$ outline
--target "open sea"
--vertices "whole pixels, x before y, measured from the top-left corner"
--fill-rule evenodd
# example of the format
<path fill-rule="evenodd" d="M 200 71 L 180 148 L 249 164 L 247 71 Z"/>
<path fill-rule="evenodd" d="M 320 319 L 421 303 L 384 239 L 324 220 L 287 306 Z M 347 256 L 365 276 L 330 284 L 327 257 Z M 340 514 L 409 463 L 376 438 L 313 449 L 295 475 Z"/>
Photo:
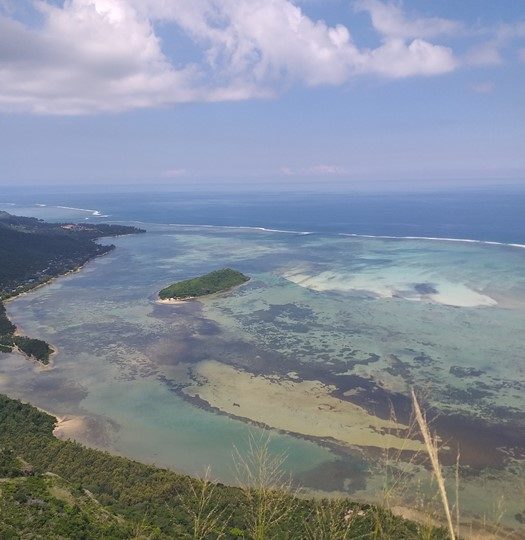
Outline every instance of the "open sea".
<path fill-rule="evenodd" d="M 81 270 L 8 302 L 8 315 L 28 335 L 43 338 L 59 349 L 51 368 L 43 368 L 16 354 L 0 356 L 0 392 L 26 401 L 67 419 L 62 436 L 72 436 L 87 444 L 184 472 L 201 475 L 208 464 L 219 481 L 236 482 L 233 450 L 245 451 L 251 437 L 269 437 L 272 453 L 287 452 L 286 466 L 297 484 L 314 493 L 347 495 L 365 501 L 381 500 L 388 478 L 403 478 L 399 500 L 413 506 L 433 492 L 428 473 L 413 456 L 422 448 L 410 430 L 410 389 L 418 390 L 443 446 L 442 459 L 452 486 L 458 448 L 461 467 L 461 507 L 467 518 L 492 521 L 503 511 L 503 526 L 524 532 L 525 509 L 525 189 L 511 188 L 415 193 L 339 193 L 243 192 L 116 188 L 80 190 L 0 188 L 0 210 L 58 221 L 100 221 L 136 224 L 148 230 L 146 234 L 101 240 L 118 246 L 110 255 L 91 261 Z M 169 305 L 156 303 L 156 293 L 167 284 L 230 265 L 252 277 L 243 287 L 196 302 Z"/>

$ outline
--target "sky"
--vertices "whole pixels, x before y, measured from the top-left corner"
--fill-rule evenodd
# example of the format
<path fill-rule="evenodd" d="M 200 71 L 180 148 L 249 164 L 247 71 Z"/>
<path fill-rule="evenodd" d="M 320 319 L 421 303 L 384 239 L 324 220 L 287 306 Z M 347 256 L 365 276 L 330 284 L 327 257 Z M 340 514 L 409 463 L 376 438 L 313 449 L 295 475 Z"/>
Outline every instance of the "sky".
<path fill-rule="evenodd" d="M 172 186 L 204 183 L 285 186 L 437 186 L 511 184 L 525 186 L 525 0 L 65 0 L 0 0 L 0 185 L 166 184 Z"/>

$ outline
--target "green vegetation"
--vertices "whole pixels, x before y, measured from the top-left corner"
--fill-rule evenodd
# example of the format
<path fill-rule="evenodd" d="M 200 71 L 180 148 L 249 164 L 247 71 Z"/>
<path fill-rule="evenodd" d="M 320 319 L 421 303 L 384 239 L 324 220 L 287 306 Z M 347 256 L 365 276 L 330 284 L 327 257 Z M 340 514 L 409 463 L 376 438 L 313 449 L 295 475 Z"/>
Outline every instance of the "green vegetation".
<path fill-rule="evenodd" d="M 16 216 L 0 211 L 0 279 L 0 299 L 16 295 L 47 281 L 52 278 L 78 268 L 92 258 L 106 253 L 112 250 L 115 246 L 98 244 L 93 240 L 105 236 L 140 233 L 145 231 L 133 227 L 102 224 L 74 224 L 50 223 L 34 218 Z"/>
<path fill-rule="evenodd" d="M 11 353 L 15 346 L 21 351 L 29 357 L 33 357 L 44 364 L 48 364 L 50 355 L 52 354 L 53 350 L 45 341 L 27 337 L 15 335 L 16 327 L 7 317 L 5 307 L 0 300 L 0 352 Z"/>
<path fill-rule="evenodd" d="M 43 476 L 20 477 L 3 482 L 0 487 L 1 492 L 0 509 L 0 539 L 36 538 L 101 538 L 122 539 L 135 537 L 133 529 L 126 521 L 104 509 L 82 489 L 71 485 L 59 477 Z"/>
<path fill-rule="evenodd" d="M 50 355 L 54 352 L 47 342 L 39 339 L 24 337 L 26 336 L 14 336 L 13 341 L 17 348 L 29 357 L 33 357 L 44 364 L 48 364 Z"/>
<path fill-rule="evenodd" d="M 299 498 L 276 485 L 274 462 L 254 460 L 254 468 L 244 479 L 254 475 L 258 482 L 255 486 L 235 488 L 195 479 L 88 448 L 74 442 L 57 440 L 51 433 L 56 419 L 32 407 L 0 395 L 0 474 L 10 479 L 0 482 L 0 538 L 69 538 L 236 539 L 345 539 L 358 538 L 369 539 L 400 538 L 411 540 L 426 538 L 446 539 L 446 532 L 396 517 L 389 512 L 369 505 L 358 505 L 343 499 L 330 501 Z M 264 447 L 254 457 L 266 455 Z M 251 458 L 240 464 L 241 471 Z"/>
<path fill-rule="evenodd" d="M 217 270 L 199 277 L 179 282 L 171 285 L 163 289 L 159 292 L 160 299 L 170 299 L 181 300 L 199 297 L 227 290 L 246 282 L 250 279 L 240 272 L 226 267 L 225 269 Z"/>
<path fill-rule="evenodd" d="M 0 211 L 0 291 L 0 352 L 11 353 L 15 347 L 29 357 L 33 357 L 44 364 L 48 364 L 53 349 L 44 341 L 28 337 L 15 335 L 16 326 L 9 321 L 2 300 L 19 294 L 48 281 L 52 278 L 76 269 L 92 258 L 106 253 L 114 249 L 113 245 L 98 245 L 94 240 L 101 237 L 146 232 L 141 229 L 127 226 L 102 224 L 74 224 L 48 223 L 35 218 L 14 216 L 6 212 Z"/>
<path fill-rule="evenodd" d="M 0 300 L 0 336 L 8 335 L 12 335 L 16 329 L 15 325 L 11 323 L 7 317 L 5 307 Z"/>
<path fill-rule="evenodd" d="M 33 357 L 37 360 L 44 364 L 48 364 L 50 356 L 54 351 L 47 342 L 39 339 L 15 335 L 16 327 L 7 317 L 4 304 L 0 301 L 0 352 L 11 353 L 15 347 L 29 357 Z"/>

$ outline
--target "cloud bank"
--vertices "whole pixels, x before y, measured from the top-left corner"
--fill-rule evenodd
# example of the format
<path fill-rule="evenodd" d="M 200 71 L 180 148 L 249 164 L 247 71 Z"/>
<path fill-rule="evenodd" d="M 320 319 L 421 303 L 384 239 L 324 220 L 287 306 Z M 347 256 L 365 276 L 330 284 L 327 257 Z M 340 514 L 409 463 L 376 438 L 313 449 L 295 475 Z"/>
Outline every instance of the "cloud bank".
<path fill-rule="evenodd" d="M 436 76 L 460 68 L 461 61 L 450 47 L 430 41 L 461 31 L 461 23 L 439 18 L 409 17 L 399 5 L 378 0 L 361 0 L 353 4 L 355 11 L 367 13 L 380 44 L 372 48 L 357 46 L 347 26 L 340 24 L 332 25 L 308 17 L 300 6 L 289 0 L 65 0 L 60 6 L 45 0 L 39 0 L 33 4 L 31 17 L 20 15 L 10 2 L 0 4 L 0 111 L 49 114 L 80 114 L 114 112 L 196 101 L 240 100 L 272 96 L 295 84 L 311 87 L 322 85 L 343 85 L 357 77 L 374 76 L 395 79 L 418 76 Z M 185 60 L 180 41 L 174 38 L 167 48 L 161 35 L 182 35 L 195 47 L 195 58 Z"/>

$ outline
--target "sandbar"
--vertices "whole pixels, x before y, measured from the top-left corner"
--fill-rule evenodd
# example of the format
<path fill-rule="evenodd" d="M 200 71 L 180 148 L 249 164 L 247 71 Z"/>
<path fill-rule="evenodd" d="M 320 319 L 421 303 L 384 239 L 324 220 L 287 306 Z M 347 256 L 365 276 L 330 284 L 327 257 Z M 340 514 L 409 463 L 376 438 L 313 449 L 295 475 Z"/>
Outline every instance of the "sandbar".
<path fill-rule="evenodd" d="M 210 406 L 230 415 L 260 423 L 276 429 L 309 437 L 314 437 L 338 443 L 344 446 L 356 446 L 386 448 L 393 448 L 401 450 L 418 451 L 424 449 L 419 441 L 395 435 L 387 431 L 394 429 L 408 431 L 407 426 L 371 415 L 364 409 L 348 401 L 342 400 L 332 395 L 336 388 L 316 380 L 305 380 L 301 381 L 284 378 L 256 375 L 213 360 L 200 362 L 193 369 L 194 383 L 183 390 L 187 395 L 199 398 L 207 402 Z"/>

